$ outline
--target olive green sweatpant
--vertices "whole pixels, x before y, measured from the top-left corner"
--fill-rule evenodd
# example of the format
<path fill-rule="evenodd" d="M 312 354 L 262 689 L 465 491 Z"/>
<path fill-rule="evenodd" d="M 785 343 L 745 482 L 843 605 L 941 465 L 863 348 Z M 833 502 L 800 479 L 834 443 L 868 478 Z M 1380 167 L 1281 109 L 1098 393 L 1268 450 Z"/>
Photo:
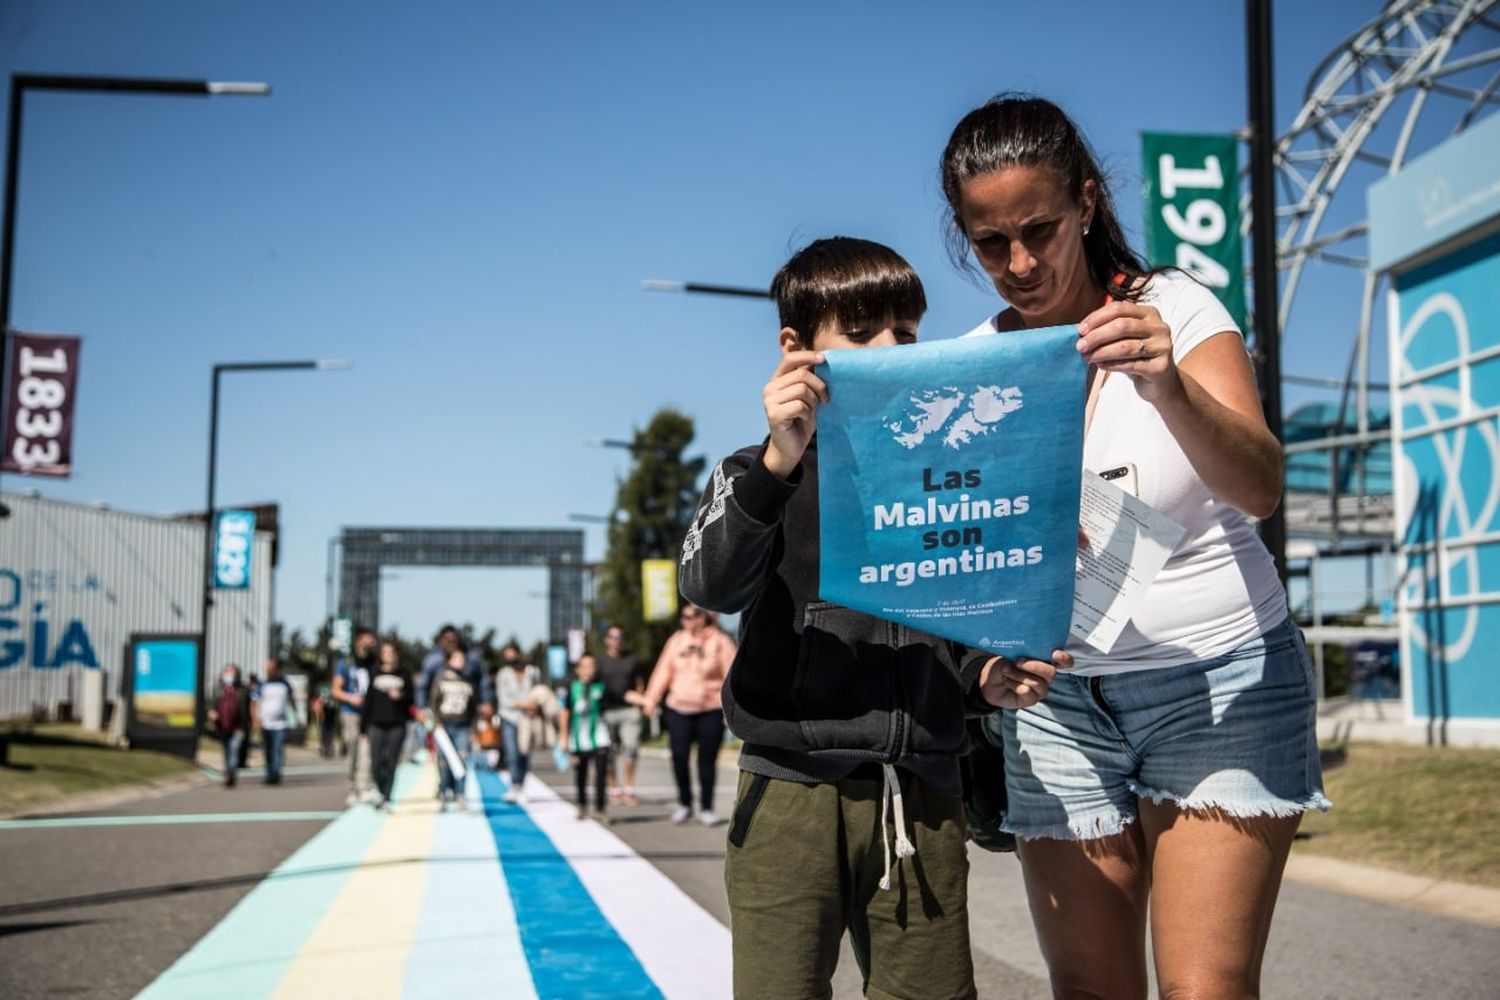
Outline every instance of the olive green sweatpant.
<path fill-rule="evenodd" d="M 895 860 L 894 812 L 887 823 L 892 849 L 891 889 L 878 888 L 884 871 L 881 818 L 884 783 L 877 767 L 833 783 L 804 784 L 741 773 L 724 870 L 731 916 L 734 994 L 738 1000 L 829 998 L 842 935 L 848 930 L 869 998 L 973 998 L 975 994 L 967 917 L 968 864 L 962 799 L 936 795 L 910 774 L 900 773 L 907 831 L 918 853 L 901 861 Z"/>

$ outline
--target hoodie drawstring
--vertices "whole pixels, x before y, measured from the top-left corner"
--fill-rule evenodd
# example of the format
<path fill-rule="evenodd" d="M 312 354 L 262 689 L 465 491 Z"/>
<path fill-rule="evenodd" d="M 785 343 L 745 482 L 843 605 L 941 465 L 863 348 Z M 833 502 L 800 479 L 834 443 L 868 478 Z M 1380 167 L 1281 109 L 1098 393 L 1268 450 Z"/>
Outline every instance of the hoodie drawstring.
<path fill-rule="evenodd" d="M 878 885 L 881 890 L 888 891 L 892 888 L 891 876 L 892 868 L 889 822 L 890 813 L 894 808 L 896 835 L 895 855 L 898 860 L 913 856 L 917 853 L 915 845 L 908 836 L 904 813 L 904 803 L 898 773 L 893 765 L 883 764 L 884 785 L 881 819 L 884 860 L 884 874 Z"/>

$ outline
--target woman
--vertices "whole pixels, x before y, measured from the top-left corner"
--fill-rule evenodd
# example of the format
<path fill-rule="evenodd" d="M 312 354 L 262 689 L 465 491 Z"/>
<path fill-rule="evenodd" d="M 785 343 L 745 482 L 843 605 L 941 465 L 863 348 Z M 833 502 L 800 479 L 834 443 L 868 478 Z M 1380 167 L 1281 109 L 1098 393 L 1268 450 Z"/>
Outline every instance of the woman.
<path fill-rule="evenodd" d="M 1095 159 L 1071 119 L 1046 100 L 1006 94 L 969 113 L 955 128 L 942 159 L 942 186 L 950 211 L 950 249 L 963 267 L 969 251 L 1009 305 L 974 334 L 1077 323 L 1078 349 L 1089 365 L 1084 466 L 1096 472 L 1133 466 L 1140 498 L 1188 530 L 1110 654 L 1070 643 L 1076 668 L 1055 678 L 1049 697 L 1031 709 L 1003 712 L 988 723 L 1005 740 L 1009 831 L 1016 833 L 1033 916 L 1058 996 L 1145 996 L 1148 901 L 1157 976 L 1163 996 L 1254 997 L 1283 866 L 1304 809 L 1326 807 L 1317 754 L 1311 669 L 1269 554 L 1258 540 L 1252 519 L 1270 514 L 1281 498 L 1282 452 L 1263 417 L 1250 364 L 1237 325 L 1207 289 L 1179 270 L 1150 272 L 1128 247 Z"/>
<path fill-rule="evenodd" d="M 517 804 L 524 801 L 524 785 L 529 769 L 532 740 L 526 736 L 533 720 L 540 717 L 541 708 L 534 691 L 542 683 L 539 670 L 523 660 L 519 646 L 509 642 L 502 650 L 503 664 L 495 677 L 505 761 L 509 778 L 509 787 L 504 797 L 506 803 Z"/>
<path fill-rule="evenodd" d="M 370 677 L 369 686 L 361 706 L 362 728 L 370 747 L 372 776 L 379 795 L 376 807 L 383 811 L 391 810 L 394 779 L 414 707 L 414 686 L 408 676 L 400 670 L 399 651 L 394 642 L 387 640 L 380 644 L 378 670 Z"/>
<path fill-rule="evenodd" d="M 685 604 L 680 614 L 681 628 L 667 639 L 641 702 L 647 713 L 652 715 L 663 701 L 679 802 L 671 817 L 673 823 L 683 824 L 692 816 L 692 793 L 689 765 L 691 749 L 696 743 L 699 781 L 699 821 L 705 826 L 717 825 L 719 820 L 713 808 L 717 755 L 725 730 L 720 694 L 737 649 L 734 642 L 719 628 L 705 609 Z M 633 693 L 626 695 L 627 702 L 635 700 Z"/>
<path fill-rule="evenodd" d="M 242 745 L 247 741 L 251 715 L 249 693 L 240 681 L 240 672 L 237 665 L 228 663 L 223 670 L 221 691 L 216 706 L 208 709 L 208 719 L 221 743 L 224 757 L 224 785 L 229 788 L 236 787 Z"/>

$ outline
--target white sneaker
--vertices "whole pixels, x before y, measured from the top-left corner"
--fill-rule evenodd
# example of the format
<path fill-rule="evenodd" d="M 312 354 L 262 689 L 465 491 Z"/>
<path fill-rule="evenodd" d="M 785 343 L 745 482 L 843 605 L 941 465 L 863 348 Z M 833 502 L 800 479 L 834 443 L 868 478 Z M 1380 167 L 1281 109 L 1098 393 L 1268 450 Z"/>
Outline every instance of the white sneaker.
<path fill-rule="evenodd" d="M 691 816 L 691 807 L 679 805 L 674 810 L 671 816 L 671 822 L 679 825 L 687 822 Z"/>
<path fill-rule="evenodd" d="M 346 808 L 358 804 L 360 800 L 358 795 L 352 791 L 346 796 L 345 803 Z"/>
<path fill-rule="evenodd" d="M 720 823 L 719 817 L 711 810 L 705 810 L 700 813 L 698 817 L 700 823 L 705 827 L 714 827 Z"/>
<path fill-rule="evenodd" d="M 524 796 L 519 790 L 511 789 L 504 794 L 503 801 L 508 804 L 521 804 L 524 800 Z"/>

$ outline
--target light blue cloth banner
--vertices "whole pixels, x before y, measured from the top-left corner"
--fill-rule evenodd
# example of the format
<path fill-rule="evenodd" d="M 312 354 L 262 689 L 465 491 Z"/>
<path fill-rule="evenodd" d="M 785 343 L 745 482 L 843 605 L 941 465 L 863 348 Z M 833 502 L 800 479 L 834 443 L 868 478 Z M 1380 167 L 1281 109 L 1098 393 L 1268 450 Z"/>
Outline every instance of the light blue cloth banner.
<path fill-rule="evenodd" d="M 1067 641 L 1072 609 L 1081 479 L 1085 365 L 1076 348 L 1077 327 L 1065 326 L 904 346 L 829 351 L 816 372 L 828 382 L 830 400 L 817 411 L 821 550 L 820 596 L 825 600 L 1009 657 L 1024 654 L 1044 659 Z"/>

